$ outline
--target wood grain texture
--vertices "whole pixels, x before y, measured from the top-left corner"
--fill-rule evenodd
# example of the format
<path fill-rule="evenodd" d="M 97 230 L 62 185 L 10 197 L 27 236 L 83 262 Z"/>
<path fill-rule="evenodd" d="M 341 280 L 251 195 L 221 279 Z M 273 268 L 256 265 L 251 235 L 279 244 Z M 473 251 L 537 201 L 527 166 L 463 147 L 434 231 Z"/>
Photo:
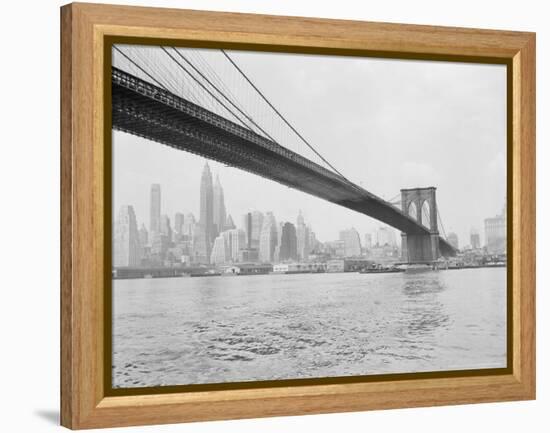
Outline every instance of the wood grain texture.
<path fill-rule="evenodd" d="M 61 13 L 61 28 L 62 32 L 61 45 L 61 80 L 60 85 L 61 95 L 61 159 L 60 163 L 61 171 L 60 175 L 61 183 L 61 207 L 60 211 L 61 219 L 60 235 L 61 255 L 60 259 L 61 287 L 60 301 L 61 321 L 61 352 L 60 356 L 61 362 L 60 386 L 61 392 L 61 424 L 71 428 L 72 422 L 70 415 L 73 411 L 73 401 L 75 397 L 72 368 L 73 349 L 72 344 L 73 337 L 72 316 L 72 181 L 72 135 L 71 122 L 72 105 L 72 12 L 71 8 L 62 8 Z"/>
<path fill-rule="evenodd" d="M 63 7 L 61 13 L 61 99 L 61 423 L 73 429 L 85 428 L 317 413 L 528 399 L 535 398 L 535 36 L 531 33 L 332 20 L 85 4 L 72 4 Z M 513 167 L 512 175 L 513 275 L 513 373 L 508 375 L 406 380 L 365 383 L 182 393 L 120 397 L 105 397 L 103 385 L 104 202 L 103 89 L 103 49 L 106 36 L 127 36 L 231 44 L 244 44 L 249 48 L 325 52 L 360 55 L 376 54 L 400 57 L 470 57 L 512 62 Z"/>

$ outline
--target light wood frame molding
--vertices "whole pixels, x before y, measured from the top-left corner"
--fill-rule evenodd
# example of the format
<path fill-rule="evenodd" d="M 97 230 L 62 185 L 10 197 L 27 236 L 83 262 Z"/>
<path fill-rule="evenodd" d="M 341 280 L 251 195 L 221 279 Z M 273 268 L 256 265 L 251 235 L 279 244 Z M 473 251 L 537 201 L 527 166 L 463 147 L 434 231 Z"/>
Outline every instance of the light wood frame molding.
<path fill-rule="evenodd" d="M 535 33 L 257 15 L 75 3 L 61 7 L 61 386 L 61 425 L 74 429 L 351 411 L 531 399 L 535 398 Z M 262 47 L 278 47 L 282 50 L 309 50 L 313 52 L 356 52 L 364 55 L 405 58 L 492 59 L 510 65 L 509 152 L 509 190 L 513 199 L 508 207 L 513 253 L 508 259 L 512 269 L 509 281 L 513 302 L 511 309 L 512 365 L 508 374 L 437 378 L 415 378 L 356 383 L 274 387 L 124 396 L 106 396 L 104 384 L 104 276 L 106 271 L 104 252 L 105 203 L 104 198 L 104 67 L 105 39 L 111 36 L 213 42 Z"/>

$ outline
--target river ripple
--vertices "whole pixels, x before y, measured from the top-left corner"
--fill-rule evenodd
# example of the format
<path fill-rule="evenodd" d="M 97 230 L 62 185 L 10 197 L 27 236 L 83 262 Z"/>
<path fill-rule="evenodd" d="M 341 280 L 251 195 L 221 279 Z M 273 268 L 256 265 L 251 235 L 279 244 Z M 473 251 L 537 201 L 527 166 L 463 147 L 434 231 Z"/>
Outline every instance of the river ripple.
<path fill-rule="evenodd" d="M 363 274 L 353 273 L 150 279 L 113 281 L 113 386 L 117 388 L 322 377 L 506 367 L 506 270 L 483 268 L 407 274 Z"/>

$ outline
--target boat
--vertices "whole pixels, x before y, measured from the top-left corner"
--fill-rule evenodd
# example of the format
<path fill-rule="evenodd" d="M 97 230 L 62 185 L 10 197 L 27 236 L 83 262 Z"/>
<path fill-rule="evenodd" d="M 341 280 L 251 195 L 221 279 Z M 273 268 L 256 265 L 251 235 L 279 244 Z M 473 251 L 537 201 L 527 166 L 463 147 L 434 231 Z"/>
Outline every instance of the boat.
<path fill-rule="evenodd" d="M 390 273 L 395 273 L 404 272 L 404 269 L 393 267 L 384 268 L 380 267 L 381 268 L 369 268 L 363 269 L 358 272 L 361 274 L 371 274 Z"/>

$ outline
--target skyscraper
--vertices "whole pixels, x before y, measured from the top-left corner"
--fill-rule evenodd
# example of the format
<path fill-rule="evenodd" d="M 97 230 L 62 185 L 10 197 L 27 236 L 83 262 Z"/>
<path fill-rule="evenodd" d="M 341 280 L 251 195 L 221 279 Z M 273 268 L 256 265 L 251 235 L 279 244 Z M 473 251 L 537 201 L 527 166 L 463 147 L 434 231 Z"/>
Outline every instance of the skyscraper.
<path fill-rule="evenodd" d="M 200 238 L 196 242 L 197 248 L 196 252 L 200 261 L 204 263 L 208 263 L 210 259 L 211 251 L 215 233 L 215 229 L 213 219 L 213 188 L 211 171 L 207 162 L 206 161 L 201 178 L 200 193 L 200 214 L 199 229 L 197 234 Z"/>
<path fill-rule="evenodd" d="M 317 240 L 315 232 L 312 230 L 310 226 L 308 226 L 309 242 L 309 248 L 310 252 L 318 253 L 320 249 L 320 242 Z"/>
<path fill-rule="evenodd" d="M 183 233 L 181 234 L 191 237 L 193 236 L 196 222 L 194 215 L 191 213 L 189 213 L 185 215 L 184 219 L 183 228 L 182 227 Z"/>
<path fill-rule="evenodd" d="M 259 246 L 260 236 L 263 225 L 264 216 L 262 212 L 258 211 L 252 211 L 252 226 L 251 230 L 252 240 L 252 248 L 258 248 Z"/>
<path fill-rule="evenodd" d="M 216 233 L 221 233 L 224 229 L 225 224 L 226 220 L 226 212 L 224 198 L 224 193 L 218 176 L 216 176 L 216 180 L 213 189 L 213 221 L 215 228 Z"/>
<path fill-rule="evenodd" d="M 139 231 L 139 237 L 140 245 L 142 248 L 148 245 L 149 241 L 148 231 L 147 230 L 144 224 L 142 223 L 140 228 Z"/>
<path fill-rule="evenodd" d="M 366 233 L 364 236 L 364 246 L 366 250 L 370 250 L 372 247 L 372 236 L 370 233 Z"/>
<path fill-rule="evenodd" d="M 459 243 L 457 234 L 453 232 L 452 232 L 447 235 L 447 241 L 456 249 L 460 248 L 459 247 Z"/>
<path fill-rule="evenodd" d="M 152 184 L 150 191 L 150 231 L 152 236 L 154 232 L 155 233 L 160 233 L 160 229 L 161 221 L 160 223 L 161 209 L 161 186 L 158 184 Z"/>
<path fill-rule="evenodd" d="M 359 256 L 361 255 L 361 247 L 360 238 L 359 234 L 355 228 L 351 228 L 349 229 L 340 231 L 339 239 L 344 242 L 344 254 L 346 257 Z"/>
<path fill-rule="evenodd" d="M 387 245 L 392 247 L 396 246 L 396 241 L 395 232 L 393 228 L 381 226 L 376 232 L 376 245 L 381 247 Z"/>
<path fill-rule="evenodd" d="M 227 230 L 232 230 L 236 228 L 236 227 L 232 218 L 230 214 L 228 214 L 226 218 L 225 224 L 224 227 L 224 231 Z"/>
<path fill-rule="evenodd" d="M 252 235 L 252 214 L 249 212 L 243 216 L 243 229 L 245 233 L 245 236 L 246 248 L 250 249 L 251 247 Z"/>
<path fill-rule="evenodd" d="M 231 244 L 232 238 L 230 232 L 223 232 L 217 236 L 214 242 L 212 250 L 210 259 L 210 263 L 218 265 L 228 263 L 232 261 L 232 254 Z"/>
<path fill-rule="evenodd" d="M 471 248 L 474 249 L 478 249 L 481 247 L 480 236 L 478 230 L 474 228 L 472 228 L 470 232 L 470 240 Z"/>
<path fill-rule="evenodd" d="M 506 214 L 504 213 L 491 218 L 485 219 L 485 227 L 486 245 L 489 252 L 495 254 L 502 254 L 506 252 Z"/>
<path fill-rule="evenodd" d="M 243 225 L 247 238 L 246 240 L 248 249 L 259 249 L 260 234 L 263 226 L 263 222 L 264 216 L 262 212 L 258 211 L 254 211 L 244 214 Z"/>
<path fill-rule="evenodd" d="M 246 241 L 246 237 L 245 232 L 241 229 L 233 229 L 229 231 L 229 235 L 231 240 L 231 259 L 235 262 L 239 260 L 239 251 L 243 250 L 247 248 Z"/>
<path fill-rule="evenodd" d="M 144 223 L 142 223 L 138 231 L 139 243 L 140 253 L 139 251 L 140 260 L 140 264 L 148 258 L 150 250 L 149 243 L 149 235 Z"/>
<path fill-rule="evenodd" d="M 184 214 L 179 212 L 178 211 L 175 215 L 174 222 L 174 230 L 177 234 L 182 235 L 183 233 L 184 218 Z"/>
<path fill-rule="evenodd" d="M 309 231 L 304 221 L 303 216 L 300 209 L 297 219 L 296 229 L 297 243 L 297 248 L 298 258 L 301 260 L 307 260 L 310 251 L 309 244 Z"/>
<path fill-rule="evenodd" d="M 173 233 L 170 220 L 168 216 L 163 214 L 162 216 L 161 214 L 161 220 L 160 233 L 166 237 L 168 243 L 172 242 L 172 237 Z"/>
<path fill-rule="evenodd" d="M 277 227 L 275 218 L 272 212 L 267 212 L 263 221 L 263 225 L 260 236 L 259 247 L 259 257 L 260 261 L 265 262 L 272 262 L 274 258 L 275 249 L 277 244 Z"/>
<path fill-rule="evenodd" d="M 157 264 L 162 264 L 166 256 L 169 246 L 169 241 L 167 235 L 158 232 L 156 233 L 152 233 L 150 237 L 151 251 L 151 260 Z"/>
<path fill-rule="evenodd" d="M 297 244 L 296 229 L 294 225 L 290 222 L 286 222 L 282 227 L 281 236 L 281 242 L 277 249 L 278 249 L 278 260 L 281 261 L 297 260 Z"/>
<path fill-rule="evenodd" d="M 113 264 L 115 267 L 132 266 L 136 266 L 140 265 L 140 245 L 136 217 L 133 207 L 129 205 L 125 205 L 120 208 L 115 224 Z"/>

